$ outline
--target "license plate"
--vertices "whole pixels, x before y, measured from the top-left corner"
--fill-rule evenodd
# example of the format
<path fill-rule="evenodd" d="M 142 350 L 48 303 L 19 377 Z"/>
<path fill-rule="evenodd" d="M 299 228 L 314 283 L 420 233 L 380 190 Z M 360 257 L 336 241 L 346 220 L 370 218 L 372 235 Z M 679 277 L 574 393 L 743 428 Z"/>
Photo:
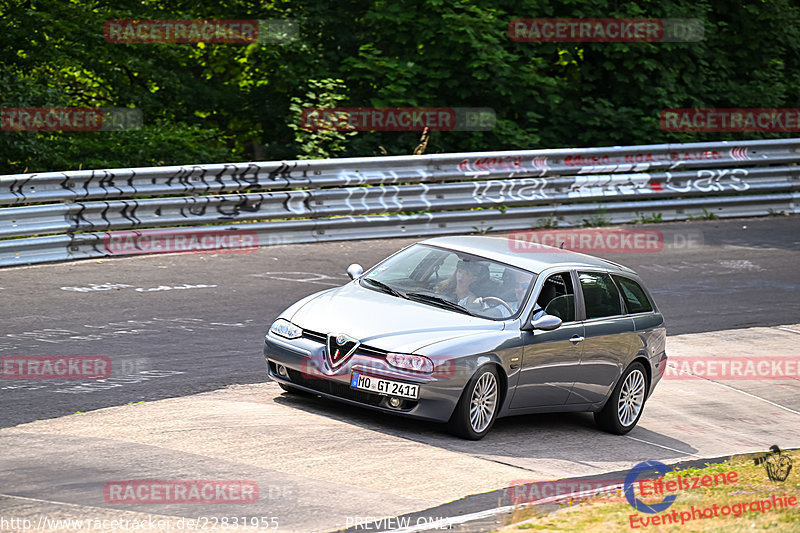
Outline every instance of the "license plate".
<path fill-rule="evenodd" d="M 411 384 L 367 376 L 353 372 L 351 382 L 351 388 L 373 392 L 380 394 L 394 396 L 416 400 L 419 396 L 419 385 Z"/>

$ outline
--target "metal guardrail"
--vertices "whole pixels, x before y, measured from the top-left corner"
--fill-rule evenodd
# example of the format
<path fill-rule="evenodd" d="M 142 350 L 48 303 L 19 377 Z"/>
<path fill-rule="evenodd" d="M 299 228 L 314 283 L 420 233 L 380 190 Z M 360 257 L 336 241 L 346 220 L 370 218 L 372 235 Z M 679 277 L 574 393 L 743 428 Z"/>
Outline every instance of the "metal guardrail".
<path fill-rule="evenodd" d="M 524 151 L 183 166 L 61 172 L 0 176 L 0 266 L 104 256 L 120 253 L 104 245 L 119 230 L 163 229 L 160 233 L 184 234 L 188 229 L 256 233 L 259 245 L 365 238 L 426 235 L 473 231 L 527 229 L 543 225 L 575 226 L 599 212 L 608 223 L 623 223 L 657 215 L 662 220 L 675 220 L 712 213 L 719 217 L 761 215 L 773 212 L 800 212 L 800 139 L 771 140 Z"/>

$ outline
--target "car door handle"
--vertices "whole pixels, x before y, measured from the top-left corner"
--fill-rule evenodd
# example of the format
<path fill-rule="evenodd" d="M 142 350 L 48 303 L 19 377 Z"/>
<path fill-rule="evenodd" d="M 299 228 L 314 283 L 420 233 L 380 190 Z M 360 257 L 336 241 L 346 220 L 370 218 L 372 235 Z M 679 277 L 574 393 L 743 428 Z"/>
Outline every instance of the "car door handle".
<path fill-rule="evenodd" d="M 584 337 L 575 335 L 569 339 L 574 345 L 576 345 L 584 340 Z"/>

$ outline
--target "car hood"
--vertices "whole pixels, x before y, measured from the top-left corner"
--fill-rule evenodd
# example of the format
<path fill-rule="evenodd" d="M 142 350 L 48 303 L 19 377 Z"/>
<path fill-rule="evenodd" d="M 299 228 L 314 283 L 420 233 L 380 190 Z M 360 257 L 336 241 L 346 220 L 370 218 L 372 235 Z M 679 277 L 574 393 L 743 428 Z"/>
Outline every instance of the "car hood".
<path fill-rule="evenodd" d="M 504 329 L 503 322 L 488 320 L 408 300 L 362 287 L 356 281 L 339 288 L 324 292 L 307 302 L 288 319 L 301 328 L 325 334 L 344 334 L 354 337 L 366 345 L 389 351 L 412 353 L 430 344 L 449 339 L 491 331 L 500 331 Z"/>

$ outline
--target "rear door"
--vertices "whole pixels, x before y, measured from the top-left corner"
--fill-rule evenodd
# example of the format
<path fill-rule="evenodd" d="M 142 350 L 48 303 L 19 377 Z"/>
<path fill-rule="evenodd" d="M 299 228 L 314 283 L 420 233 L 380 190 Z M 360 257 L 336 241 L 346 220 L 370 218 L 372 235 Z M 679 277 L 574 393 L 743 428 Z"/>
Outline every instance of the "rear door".
<path fill-rule="evenodd" d="M 635 336 L 635 327 L 634 320 L 626 315 L 621 294 L 611 277 L 606 271 L 583 269 L 576 272 L 583 302 L 581 322 L 584 327 L 584 338 L 581 360 L 575 375 L 575 381 L 567 404 L 594 404 L 605 400 L 630 358 Z"/>

